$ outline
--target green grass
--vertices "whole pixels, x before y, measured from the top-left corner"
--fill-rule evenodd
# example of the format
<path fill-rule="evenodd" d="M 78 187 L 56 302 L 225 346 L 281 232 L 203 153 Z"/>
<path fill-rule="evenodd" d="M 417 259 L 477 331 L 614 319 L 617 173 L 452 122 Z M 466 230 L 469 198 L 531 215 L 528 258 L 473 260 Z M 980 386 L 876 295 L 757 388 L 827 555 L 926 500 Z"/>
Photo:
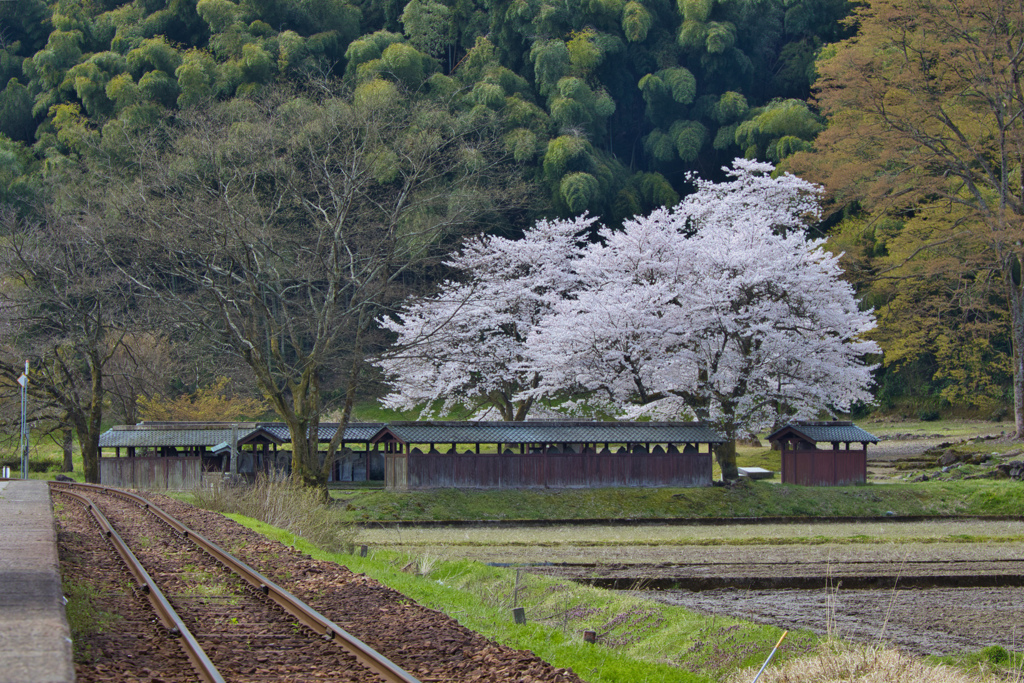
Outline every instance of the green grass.
<path fill-rule="evenodd" d="M 776 482 L 780 476 L 781 464 L 781 452 L 767 448 L 753 448 L 741 446 L 737 448 L 737 467 L 760 467 L 774 472 Z M 713 477 L 721 479 L 720 469 L 715 462 Z"/>
<path fill-rule="evenodd" d="M 75 662 L 90 662 L 94 654 L 91 647 L 91 639 L 95 636 L 116 627 L 122 616 L 101 609 L 107 599 L 91 584 L 79 577 L 64 576 L 62 580 L 62 592 L 66 599 L 65 612 L 72 640 L 73 654 Z"/>
<path fill-rule="evenodd" d="M 652 681 L 709 682 L 718 680 L 735 670 L 760 664 L 776 642 L 782 630 L 731 618 L 703 616 L 682 608 L 522 572 L 516 580 L 516 569 L 493 567 L 469 560 L 442 560 L 426 555 L 412 556 L 386 550 L 374 550 L 369 557 L 325 553 L 292 534 L 234 514 L 231 518 L 258 532 L 295 547 L 319 559 L 336 562 L 375 579 L 427 607 L 445 612 L 467 627 L 512 648 L 530 650 L 557 667 L 571 668 L 589 683 L 644 683 Z M 819 639 L 803 630 L 790 636 L 778 657 L 782 661 L 812 650 Z M 521 626 L 513 624 L 512 603 L 525 609 L 528 623 Z M 584 629 L 598 632 L 599 645 L 585 644 L 582 639 Z M 418 571 L 401 570 L 414 562 Z"/>
<path fill-rule="evenodd" d="M 944 664 L 965 670 L 986 673 L 993 673 L 1004 676 L 1004 680 L 1018 682 L 1024 679 L 1024 652 L 1017 652 L 1009 651 L 1000 646 L 989 646 L 977 652 L 959 654 L 948 656 L 928 656 L 928 661 L 938 664 Z"/>
<path fill-rule="evenodd" d="M 62 446 L 46 436 L 32 432 L 29 439 L 29 479 L 50 480 L 60 473 L 63 462 L 63 453 Z M 10 466 L 12 478 L 21 478 L 21 469 L 18 437 L 16 433 L 14 436 L 7 435 L 0 443 L 0 463 Z M 74 471 L 66 474 L 77 481 L 84 481 L 83 460 L 76 441 L 73 462 Z"/>
<path fill-rule="evenodd" d="M 1013 431 L 1014 427 L 1011 423 L 1002 423 L 972 420 L 947 419 L 935 421 L 907 420 L 893 420 L 885 416 L 879 416 L 857 421 L 857 424 L 875 436 L 884 437 L 900 434 L 908 434 L 918 436 L 929 436 L 933 435 L 948 436 L 954 439 L 972 438 L 981 434 L 997 433 L 1001 431 Z"/>
<path fill-rule="evenodd" d="M 354 522 L 480 520 L 502 521 L 556 519 L 632 519 L 760 517 L 859 517 L 955 515 L 1021 515 L 1024 510 L 1024 487 L 1018 481 L 972 480 L 840 487 L 810 487 L 762 482 L 744 482 L 732 487 L 635 489 L 627 488 L 540 490 L 466 490 L 448 489 L 399 493 L 380 490 L 332 490 L 343 519 Z"/>

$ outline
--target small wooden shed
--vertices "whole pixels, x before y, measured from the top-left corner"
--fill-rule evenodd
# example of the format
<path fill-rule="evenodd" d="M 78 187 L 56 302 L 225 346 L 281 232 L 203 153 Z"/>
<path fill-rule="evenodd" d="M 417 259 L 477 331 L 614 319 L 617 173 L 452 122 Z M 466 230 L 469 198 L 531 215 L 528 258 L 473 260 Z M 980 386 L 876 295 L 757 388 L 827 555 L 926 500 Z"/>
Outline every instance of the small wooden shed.
<path fill-rule="evenodd" d="M 835 486 L 867 483 L 867 443 L 878 443 L 878 438 L 848 421 L 819 422 L 815 421 L 796 421 L 773 432 L 768 438 L 772 444 L 778 444 L 781 452 L 781 482 L 812 486 Z M 830 448 L 818 447 L 825 442 Z"/>
<path fill-rule="evenodd" d="M 200 472 L 227 472 L 230 468 L 230 439 L 236 435 L 239 458 L 238 468 L 239 474 L 252 474 L 256 471 L 268 471 L 276 465 L 279 446 L 284 442 L 260 423 L 176 422 L 163 421 L 114 426 L 99 437 L 101 480 L 104 484 L 125 485 L 115 471 L 137 471 L 140 465 L 145 462 L 158 473 L 164 469 L 177 467 L 182 461 L 195 462 Z M 104 449 L 114 449 L 115 458 L 103 457 Z M 146 488 L 135 474 L 135 485 Z M 128 457 L 122 460 L 122 449 Z M 103 478 L 109 472 L 111 479 Z"/>
<path fill-rule="evenodd" d="M 634 422 L 590 422 L 560 420 L 515 422 L 393 422 L 384 426 L 370 441 L 385 452 L 385 483 L 390 490 L 434 488 L 576 488 L 626 486 L 639 487 L 685 487 L 710 486 L 712 477 L 712 447 L 724 442 L 724 437 L 702 423 Z"/>

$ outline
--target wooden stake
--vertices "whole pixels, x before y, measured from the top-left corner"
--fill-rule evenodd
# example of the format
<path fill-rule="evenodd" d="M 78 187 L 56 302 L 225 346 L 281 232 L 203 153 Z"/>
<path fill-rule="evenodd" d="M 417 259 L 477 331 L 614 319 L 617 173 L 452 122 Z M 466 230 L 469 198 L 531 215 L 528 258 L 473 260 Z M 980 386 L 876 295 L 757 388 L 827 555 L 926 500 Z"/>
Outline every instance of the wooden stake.
<path fill-rule="evenodd" d="M 753 683 L 757 683 L 761 675 L 766 668 L 788 633 L 788 630 L 783 632 L 783 633 L 776 645 L 771 652 L 752 682 Z"/>

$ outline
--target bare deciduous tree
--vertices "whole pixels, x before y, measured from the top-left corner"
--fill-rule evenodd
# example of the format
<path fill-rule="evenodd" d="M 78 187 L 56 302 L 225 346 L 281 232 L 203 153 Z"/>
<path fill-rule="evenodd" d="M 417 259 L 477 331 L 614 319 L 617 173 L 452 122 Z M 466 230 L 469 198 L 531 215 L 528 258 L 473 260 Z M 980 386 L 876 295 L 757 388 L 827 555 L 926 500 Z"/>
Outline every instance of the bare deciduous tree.
<path fill-rule="evenodd" d="M 258 387 L 289 428 L 293 446 L 292 473 L 309 485 L 324 486 L 344 429 L 339 430 L 322 458 L 318 436 L 323 406 L 321 384 L 327 372 L 344 378 L 342 422 L 347 424 L 369 345 L 376 343 L 375 319 L 407 291 L 405 281 L 452 249 L 457 238 L 507 202 L 520 199 L 521 191 L 505 159 L 495 130 L 477 118 L 405 96 L 393 83 L 378 80 L 359 86 L 353 94 L 330 91 L 317 98 L 279 95 L 256 101 L 235 102 L 179 116 L 166 155 L 146 160 L 134 193 L 125 193 L 125 213 L 135 218 L 130 228 L 149 267 L 148 288 L 175 303 L 179 322 L 212 332 L 250 367 Z"/>
<path fill-rule="evenodd" d="M 108 258 L 102 235 L 89 206 L 82 206 L 74 214 L 61 214 L 51 207 L 41 212 L 38 220 L 25 220 L 8 211 L 0 217 L 4 237 L 0 242 L 0 270 L 5 278 L 0 292 L 5 328 L 0 355 L 0 376 L 12 385 L 24 370 L 25 359 L 30 362 L 29 394 L 42 414 L 48 414 L 61 423 L 73 427 L 81 444 L 86 481 L 99 482 L 98 445 L 105 394 L 104 379 L 108 364 L 121 343 L 131 317 L 133 285 Z"/>

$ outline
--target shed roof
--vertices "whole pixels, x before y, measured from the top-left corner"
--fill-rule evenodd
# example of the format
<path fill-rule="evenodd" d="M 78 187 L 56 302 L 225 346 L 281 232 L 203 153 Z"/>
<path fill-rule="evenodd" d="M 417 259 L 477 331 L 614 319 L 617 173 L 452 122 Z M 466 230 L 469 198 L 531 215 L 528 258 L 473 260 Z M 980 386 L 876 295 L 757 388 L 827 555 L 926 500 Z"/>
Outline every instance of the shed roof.
<path fill-rule="evenodd" d="M 149 425 L 140 429 L 143 425 L 117 426 L 100 435 L 99 444 L 100 448 L 113 447 L 159 447 L 163 446 L 186 447 L 210 447 L 230 440 L 232 436 L 232 427 L 217 427 L 189 428 Z M 268 431 L 251 425 L 239 425 L 238 438 L 241 443 L 249 443 L 261 436 L 274 443 L 281 443 L 280 439 Z"/>
<path fill-rule="evenodd" d="M 213 447 L 231 441 L 233 423 L 163 422 L 145 422 L 135 425 L 120 425 L 112 428 L 100 436 L 99 446 L 103 448 L 112 447 L 157 447 L 164 446 L 187 447 Z M 291 442 L 288 428 L 282 423 L 238 423 L 238 441 L 244 444 L 262 439 L 279 444 Z M 384 423 L 351 423 L 346 427 L 345 442 L 366 441 L 382 427 Z M 338 423 L 320 425 L 319 438 L 321 442 L 330 440 L 337 431 Z"/>
<path fill-rule="evenodd" d="M 373 438 L 372 442 L 379 442 L 390 437 L 404 443 L 500 443 L 505 444 L 540 443 L 724 443 L 724 437 L 700 422 L 595 422 L 573 421 L 477 422 L 443 422 L 416 421 L 412 422 L 392 422 L 383 426 Z"/>
<path fill-rule="evenodd" d="M 877 443 L 879 439 L 851 422 L 839 421 L 826 422 L 796 421 L 777 430 L 768 436 L 768 440 L 774 442 L 782 439 L 789 435 L 794 434 L 807 441 L 815 443 L 820 442 L 859 443 Z"/>
<path fill-rule="evenodd" d="M 362 442 L 369 441 L 386 423 L 374 423 L 349 423 L 346 427 L 344 438 L 344 442 Z M 319 439 L 322 443 L 328 441 L 335 435 L 340 423 L 320 423 L 318 433 Z M 290 434 L 287 426 L 282 423 L 264 424 L 267 430 L 276 435 L 285 442 L 291 442 Z"/>

